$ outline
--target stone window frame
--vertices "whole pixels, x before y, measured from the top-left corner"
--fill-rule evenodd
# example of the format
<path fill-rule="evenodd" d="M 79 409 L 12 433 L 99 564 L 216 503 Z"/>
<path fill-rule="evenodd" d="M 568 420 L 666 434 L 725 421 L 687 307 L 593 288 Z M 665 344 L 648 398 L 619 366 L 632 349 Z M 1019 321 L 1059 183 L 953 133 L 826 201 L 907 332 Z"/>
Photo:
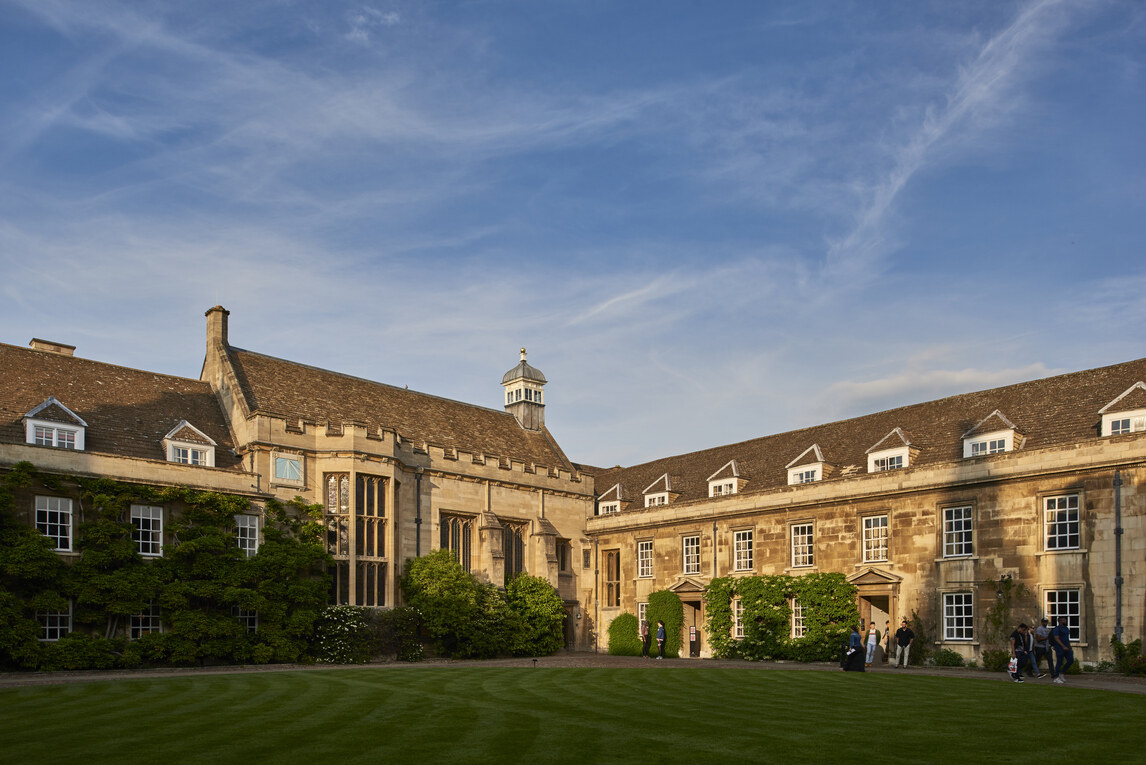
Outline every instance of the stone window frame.
<path fill-rule="evenodd" d="M 755 567 L 754 527 L 749 527 L 733 529 L 732 563 L 734 572 L 744 572 L 753 571 Z"/>
<path fill-rule="evenodd" d="M 132 504 L 130 508 L 130 517 L 133 528 L 132 537 L 140 556 L 154 558 L 163 556 L 164 538 L 164 508 L 160 506 L 137 504 Z"/>
<path fill-rule="evenodd" d="M 891 544 L 890 531 L 890 512 L 885 511 L 876 513 L 871 513 L 860 517 L 862 562 L 865 564 L 874 563 L 885 563 L 890 561 L 890 548 Z M 873 533 L 877 528 L 868 522 L 883 518 L 883 533 L 881 538 Z M 876 557 L 881 548 L 883 553 L 883 557 Z M 869 536 L 869 531 L 873 532 Z"/>
<path fill-rule="evenodd" d="M 1080 489 L 1044 493 L 1039 496 L 1040 520 L 1040 529 L 1042 540 L 1042 550 L 1046 553 L 1073 552 L 1083 551 L 1082 524 L 1083 493 Z M 1050 514 L 1064 512 L 1068 514 L 1065 520 L 1056 519 L 1052 521 Z M 1064 536 L 1067 544 L 1051 546 L 1052 539 L 1060 541 Z M 1053 501 L 1064 506 L 1052 508 L 1049 506 Z M 1069 514 L 1073 509 L 1074 516 L 1072 521 Z M 1071 537 L 1074 537 L 1075 543 L 1070 545 Z M 1065 523 L 1065 531 L 1060 529 Z"/>
<path fill-rule="evenodd" d="M 235 537 L 238 548 L 243 551 L 246 557 L 251 557 L 257 553 L 260 542 L 260 535 L 259 516 L 249 513 L 235 514 Z"/>
<path fill-rule="evenodd" d="M 699 574 L 701 566 L 701 542 L 699 533 L 690 533 L 682 535 L 681 543 L 682 557 L 682 573 L 686 575 L 693 574 Z M 690 555 L 690 541 L 695 543 L 694 547 L 695 552 Z"/>
<path fill-rule="evenodd" d="M 67 611 L 37 611 L 35 617 L 40 624 L 41 633 L 38 639 L 41 642 L 56 642 L 72 632 L 73 626 L 73 603 L 69 599 Z"/>
<path fill-rule="evenodd" d="M 940 552 L 943 559 L 963 559 L 975 557 L 977 518 L 975 502 L 962 502 L 941 505 L 939 509 Z M 966 510 L 966 518 L 949 518 L 947 514 Z M 969 523 L 969 528 L 954 529 L 953 524 L 957 521 Z M 970 549 L 964 552 L 955 551 L 958 545 L 969 545 Z M 969 540 L 960 540 L 955 537 L 960 534 L 969 534 Z"/>
<path fill-rule="evenodd" d="M 790 563 L 792 568 L 810 568 L 815 566 L 815 525 L 813 520 L 803 520 L 789 523 L 789 535 Z M 800 543 L 800 539 L 807 539 L 804 543 Z M 805 528 L 805 532 L 797 532 Z"/>
<path fill-rule="evenodd" d="M 637 540 L 637 550 L 638 578 L 654 578 L 653 562 L 654 556 L 654 547 L 652 539 Z"/>
<path fill-rule="evenodd" d="M 54 552 L 73 552 L 74 534 L 74 523 L 73 500 L 69 498 L 37 495 L 34 500 L 34 508 L 36 527 L 39 532 L 55 543 Z"/>
<path fill-rule="evenodd" d="M 975 641 L 975 613 L 974 590 L 954 590 L 941 593 L 941 606 L 943 637 L 943 642 L 953 642 L 966 643 Z"/>

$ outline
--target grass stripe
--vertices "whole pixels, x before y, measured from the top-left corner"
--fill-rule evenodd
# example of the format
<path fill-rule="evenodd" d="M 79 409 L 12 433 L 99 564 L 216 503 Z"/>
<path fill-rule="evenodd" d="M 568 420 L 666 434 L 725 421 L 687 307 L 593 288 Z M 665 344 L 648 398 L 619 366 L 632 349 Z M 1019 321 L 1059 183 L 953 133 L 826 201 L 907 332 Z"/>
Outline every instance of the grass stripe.
<path fill-rule="evenodd" d="M 262 673 L 170 678 L 148 678 L 0 690 L 0 728 L 4 762 L 131 762 L 184 761 L 305 763 L 342 762 L 584 763 L 589 762 L 811 762 L 877 755 L 881 763 L 953 761 L 1012 762 L 1043 750 L 1078 762 L 1138 755 L 1145 745 L 1146 697 L 1032 683 L 1024 685 L 945 677 L 793 671 L 746 671 L 733 668 L 588 668 L 420 667 Z"/>

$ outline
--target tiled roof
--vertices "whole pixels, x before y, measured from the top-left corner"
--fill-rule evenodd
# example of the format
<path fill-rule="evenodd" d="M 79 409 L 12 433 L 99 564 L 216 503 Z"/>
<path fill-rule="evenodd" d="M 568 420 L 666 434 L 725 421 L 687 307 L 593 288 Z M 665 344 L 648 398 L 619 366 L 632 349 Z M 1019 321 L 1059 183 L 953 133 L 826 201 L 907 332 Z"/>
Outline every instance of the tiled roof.
<path fill-rule="evenodd" d="M 67 355 L 0 344 L 0 443 L 25 443 L 23 416 L 52 396 L 86 422 L 84 451 L 159 460 L 165 460 L 163 437 L 184 418 L 217 443 L 216 467 L 230 468 L 238 466 L 238 459 L 231 454 L 232 442 L 224 416 L 209 385 L 201 381 L 135 370 Z"/>
<path fill-rule="evenodd" d="M 511 413 L 467 404 L 288 361 L 237 348 L 229 347 L 228 354 L 250 412 L 319 424 L 329 423 L 336 427 L 351 423 L 362 424 L 375 433 L 380 428 L 390 429 L 415 443 L 427 443 L 474 453 L 569 469 L 571 465 L 546 431 L 529 431 L 522 428 Z"/>
<path fill-rule="evenodd" d="M 908 435 L 911 447 L 919 452 L 912 456 L 910 469 L 963 459 L 963 435 L 997 410 L 1003 413 L 1025 437 L 1023 451 L 1089 441 L 1099 438 L 1100 409 L 1141 380 L 1146 380 L 1146 358 L 1130 362 L 941 399 L 854 418 L 662 459 L 631 467 L 585 468 L 599 487 L 611 487 L 620 482 L 626 495 L 638 494 L 658 477 L 669 473 L 676 503 L 708 497 L 707 477 L 733 458 L 746 485 L 742 493 L 768 491 L 787 485 L 787 466 L 812 444 L 819 444 L 825 462 L 841 466 L 840 475 L 826 480 L 849 480 L 849 476 L 866 473 L 867 451 L 897 429 Z M 901 438 L 888 439 L 881 448 L 902 445 Z"/>

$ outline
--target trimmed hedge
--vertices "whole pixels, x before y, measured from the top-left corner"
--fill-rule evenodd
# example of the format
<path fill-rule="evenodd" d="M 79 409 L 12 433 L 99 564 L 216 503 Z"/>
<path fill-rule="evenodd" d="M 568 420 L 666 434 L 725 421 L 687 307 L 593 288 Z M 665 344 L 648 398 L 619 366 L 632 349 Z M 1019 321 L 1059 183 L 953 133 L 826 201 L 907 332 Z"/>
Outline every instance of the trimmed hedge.
<path fill-rule="evenodd" d="M 639 632 L 639 624 L 636 616 L 629 613 L 623 613 L 614 618 L 608 627 L 608 653 L 612 655 L 633 656 L 641 656 L 642 648 Z"/>

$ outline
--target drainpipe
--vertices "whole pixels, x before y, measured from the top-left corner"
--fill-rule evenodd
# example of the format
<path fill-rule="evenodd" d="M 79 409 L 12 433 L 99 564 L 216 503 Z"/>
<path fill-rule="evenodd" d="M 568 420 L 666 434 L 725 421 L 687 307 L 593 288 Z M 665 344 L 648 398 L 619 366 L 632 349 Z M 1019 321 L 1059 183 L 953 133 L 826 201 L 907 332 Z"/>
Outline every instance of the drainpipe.
<path fill-rule="evenodd" d="M 420 549 L 421 547 L 421 526 L 422 522 L 421 509 L 421 484 L 423 468 L 417 467 L 415 470 L 416 492 L 416 514 L 415 518 L 416 538 L 416 557 L 421 557 Z"/>
<path fill-rule="evenodd" d="M 1121 643 L 1123 631 L 1122 620 L 1122 590 L 1123 580 L 1121 567 L 1122 549 L 1122 537 L 1124 533 L 1121 521 L 1121 488 L 1123 483 L 1119 471 L 1116 470 L 1113 483 L 1115 498 L 1115 566 L 1116 612 L 1115 639 Z"/>

